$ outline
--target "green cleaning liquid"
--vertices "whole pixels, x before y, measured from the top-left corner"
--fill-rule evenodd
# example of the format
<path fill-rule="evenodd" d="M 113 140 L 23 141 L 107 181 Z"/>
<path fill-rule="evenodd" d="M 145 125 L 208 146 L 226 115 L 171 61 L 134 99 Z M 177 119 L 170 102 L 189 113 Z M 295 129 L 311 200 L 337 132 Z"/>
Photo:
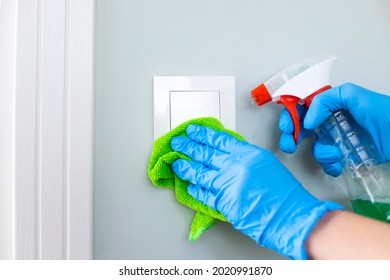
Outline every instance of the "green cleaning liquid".
<path fill-rule="evenodd" d="M 356 199 L 358 200 L 352 200 L 352 205 L 354 212 L 355 212 L 368 217 L 382 221 L 384 221 L 390 223 L 390 203 L 373 202 L 366 200 Z"/>

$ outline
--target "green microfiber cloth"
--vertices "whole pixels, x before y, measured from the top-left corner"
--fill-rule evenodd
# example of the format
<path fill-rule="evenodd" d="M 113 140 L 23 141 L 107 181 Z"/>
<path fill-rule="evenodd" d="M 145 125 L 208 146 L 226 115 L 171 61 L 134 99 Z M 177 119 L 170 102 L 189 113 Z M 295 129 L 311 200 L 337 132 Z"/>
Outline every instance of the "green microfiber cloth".
<path fill-rule="evenodd" d="M 195 199 L 187 193 L 187 187 L 190 182 L 181 180 L 172 170 L 170 166 L 174 161 L 180 158 L 182 159 L 189 160 L 190 158 L 178 152 L 172 150 L 170 143 L 171 139 L 176 136 L 186 136 L 186 128 L 191 124 L 206 126 L 218 131 L 224 131 L 241 140 L 245 140 L 242 136 L 235 132 L 224 128 L 224 127 L 217 119 L 210 117 L 193 119 L 181 124 L 166 134 L 155 140 L 154 146 L 151 157 L 148 169 L 148 175 L 154 185 L 158 187 L 174 189 L 175 191 L 176 199 L 181 203 L 197 211 L 192 223 L 189 238 L 190 241 L 195 241 L 201 236 L 203 232 L 212 227 L 217 221 L 217 220 L 226 221 L 226 218 L 220 213 L 200 202 Z"/>

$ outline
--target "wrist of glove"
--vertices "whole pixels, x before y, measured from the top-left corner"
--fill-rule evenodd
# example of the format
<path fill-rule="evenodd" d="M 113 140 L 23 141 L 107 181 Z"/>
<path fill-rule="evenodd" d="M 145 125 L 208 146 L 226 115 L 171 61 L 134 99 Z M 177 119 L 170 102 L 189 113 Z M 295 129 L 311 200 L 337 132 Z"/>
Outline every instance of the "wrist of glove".
<path fill-rule="evenodd" d="M 187 137 L 180 136 L 172 139 L 171 144 L 172 148 L 190 157 L 192 160 L 177 160 L 172 165 L 172 169 L 180 178 L 192 182 L 188 187 L 189 194 L 200 201 L 222 213 L 234 227 L 252 238 L 261 246 L 265 246 L 293 259 L 306 259 L 307 255 L 304 246 L 305 240 L 319 219 L 328 211 L 344 208 L 334 202 L 324 202 L 320 201 L 307 192 L 295 178 L 272 153 L 243 141 L 238 140 L 229 134 L 215 131 L 206 127 L 191 125 L 187 129 Z"/>

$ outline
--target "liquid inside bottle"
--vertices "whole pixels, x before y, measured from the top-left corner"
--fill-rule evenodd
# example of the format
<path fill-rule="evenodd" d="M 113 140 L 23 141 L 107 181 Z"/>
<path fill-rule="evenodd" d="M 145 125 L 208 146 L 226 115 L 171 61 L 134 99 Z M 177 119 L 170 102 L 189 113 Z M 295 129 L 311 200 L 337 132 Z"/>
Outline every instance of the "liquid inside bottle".
<path fill-rule="evenodd" d="M 351 197 L 351 201 L 354 212 L 382 221 L 390 222 L 390 179 L 389 164 L 379 164 L 368 168 L 363 172 L 358 174 L 359 176 L 352 177 L 346 173 L 343 177 L 347 184 L 349 193 Z"/>
<path fill-rule="evenodd" d="M 367 131 L 358 124 L 352 117 L 349 112 L 341 110 L 332 114 L 316 132 L 321 143 L 329 145 L 337 146 L 343 154 L 343 159 L 342 163 L 344 167 L 343 177 L 346 183 L 354 212 L 382 221 L 390 222 L 390 166 L 383 159 L 378 151 L 372 138 Z"/>
<path fill-rule="evenodd" d="M 354 211 L 355 212 L 368 217 L 379 220 L 389 222 L 390 220 L 390 203 L 374 202 L 373 202 L 366 200 L 358 199 L 354 199 L 356 200 L 352 200 L 352 207 Z"/>

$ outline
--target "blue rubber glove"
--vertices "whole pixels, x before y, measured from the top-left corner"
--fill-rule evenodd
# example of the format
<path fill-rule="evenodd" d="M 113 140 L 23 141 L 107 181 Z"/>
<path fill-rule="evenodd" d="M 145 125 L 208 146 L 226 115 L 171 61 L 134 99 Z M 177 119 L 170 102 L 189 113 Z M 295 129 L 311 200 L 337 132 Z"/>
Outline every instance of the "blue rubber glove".
<path fill-rule="evenodd" d="M 256 241 L 259 245 L 267 247 L 293 259 L 306 259 L 307 255 L 304 246 L 305 240 L 319 219 L 328 211 L 343 208 L 336 203 L 319 201 L 309 193 L 271 152 L 237 139 L 229 134 L 215 131 L 209 128 L 195 125 L 189 125 L 186 131 L 188 137 L 180 136 L 171 139 L 171 147 L 193 159 L 188 161 L 180 159 L 172 163 L 172 169 L 180 178 L 192 182 L 188 187 L 189 194 L 203 203 L 222 213 L 233 226 Z"/>
<path fill-rule="evenodd" d="M 387 144 L 390 137 L 390 97 L 385 95 L 379 94 L 353 84 L 348 83 L 328 90 L 315 97 L 307 113 L 304 106 L 300 106 L 300 118 L 304 119 L 303 128 L 300 133 L 300 140 L 305 137 L 313 135 L 311 131 L 320 125 L 329 117 L 331 113 L 343 109 L 348 110 L 358 123 L 368 131 L 373 138 L 380 153 L 386 161 L 390 161 L 390 145 Z M 342 164 L 341 166 L 342 155 L 337 147 L 322 144 L 315 140 L 313 147 L 313 156 L 322 166 L 325 172 L 333 176 L 339 176 L 342 172 Z M 288 113 L 285 109 L 280 116 L 279 124 L 282 134 L 280 141 L 280 147 L 283 151 L 291 153 L 296 150 L 296 146 L 293 140 L 293 123 Z"/>
<path fill-rule="evenodd" d="M 305 105 L 301 105 L 297 104 L 297 109 L 300 120 L 300 131 L 298 141 L 296 145 L 293 137 L 294 129 L 292 120 L 287 110 L 285 109 L 282 111 L 279 120 L 279 128 L 282 132 L 279 143 L 279 146 L 281 150 L 287 153 L 293 153 L 296 151 L 297 147 L 305 137 L 309 137 L 315 135 L 313 130 L 309 130 L 304 127 L 303 121 L 306 115 L 307 111 L 307 107 Z M 315 140 L 312 147 L 312 152 L 315 159 L 322 167 L 325 172 L 330 175 L 335 177 L 340 175 L 342 172 L 342 155 L 340 151 L 337 147 L 326 145 L 321 144 L 319 141 Z"/>

